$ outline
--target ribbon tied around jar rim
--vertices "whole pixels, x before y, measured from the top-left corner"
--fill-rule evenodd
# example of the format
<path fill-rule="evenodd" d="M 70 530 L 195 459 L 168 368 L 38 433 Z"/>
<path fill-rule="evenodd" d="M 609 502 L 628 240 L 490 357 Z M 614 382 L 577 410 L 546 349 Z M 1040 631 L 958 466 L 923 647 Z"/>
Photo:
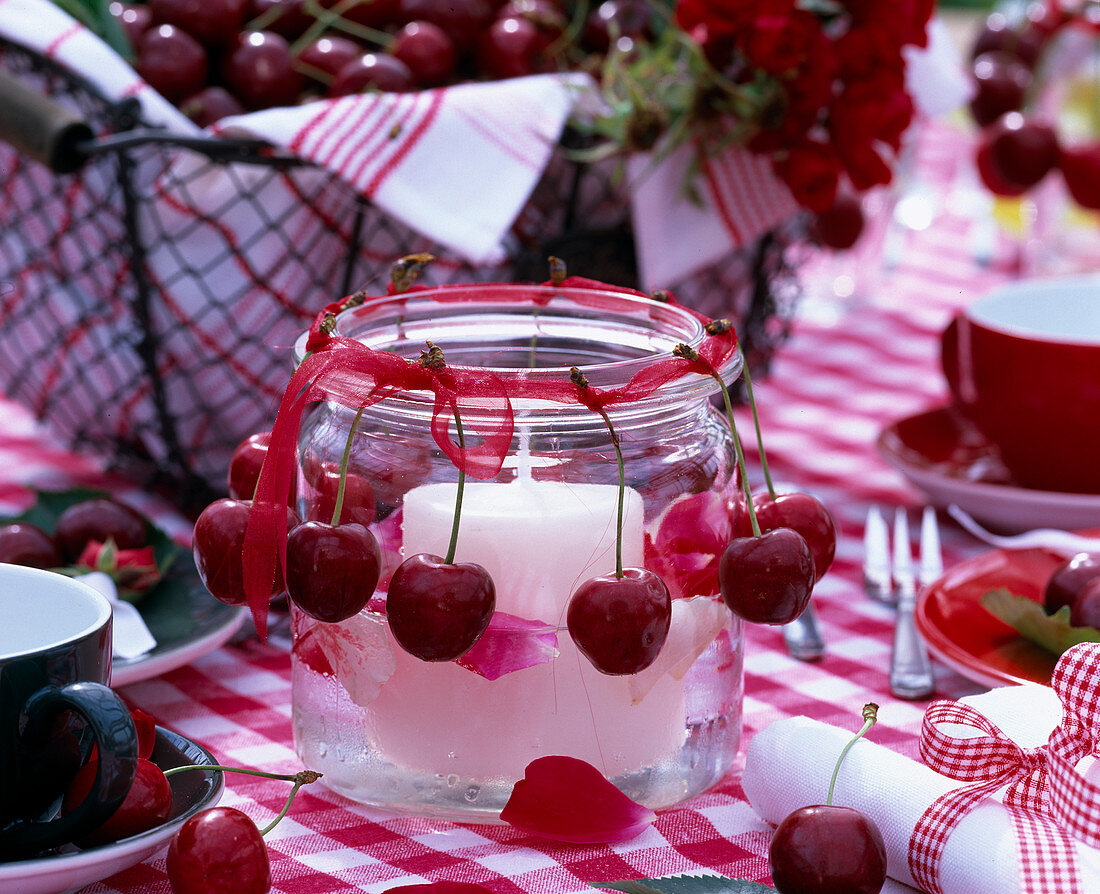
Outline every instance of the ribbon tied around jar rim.
<path fill-rule="evenodd" d="M 1062 704 L 1062 718 L 1044 746 L 1023 749 L 986 717 L 969 705 L 948 701 L 933 702 L 925 712 L 920 738 L 920 753 L 928 767 L 941 774 L 970 783 L 936 798 L 919 820 L 909 840 L 909 870 L 920 887 L 931 894 L 943 894 L 938 868 L 950 833 L 971 810 L 1003 787 L 1002 804 L 1010 816 L 1016 833 L 1021 891 L 1036 894 L 1080 894 L 1084 891 L 1075 853 L 1075 838 L 1094 848 L 1100 846 L 1100 787 L 1086 779 L 1076 768 L 1080 758 L 1095 753 L 1100 742 L 1100 643 L 1081 643 L 1067 650 L 1058 662 L 1050 683 Z M 957 735 L 944 728 L 951 724 L 978 730 L 979 735 Z"/>
<path fill-rule="evenodd" d="M 738 352 L 737 332 L 727 325 L 713 326 L 707 317 L 668 298 L 668 302 L 697 318 L 705 326 L 705 335 L 694 358 L 661 355 L 617 388 L 577 389 L 565 367 L 560 378 L 532 379 L 520 376 L 507 382 L 491 370 L 424 362 L 371 348 L 358 340 L 334 334 L 332 323 L 337 313 L 373 299 L 362 292 L 328 305 L 316 318 L 306 343 L 307 353 L 287 383 L 272 429 L 267 455 L 257 483 L 243 543 L 243 587 L 259 638 L 265 639 L 271 590 L 279 568 L 285 573 L 287 524 L 285 508 L 293 480 L 299 428 L 307 407 L 319 401 L 335 402 L 354 410 L 406 392 L 432 393 L 434 400 L 430 427 L 433 440 L 461 472 L 484 481 L 499 475 L 514 435 L 513 399 L 530 398 L 584 406 L 595 411 L 646 398 L 666 384 L 687 375 L 715 376 Z M 616 288 L 582 278 L 568 277 L 554 287 L 584 289 L 584 303 L 591 307 L 611 307 L 625 296 L 649 298 L 634 290 Z M 431 289 L 442 303 L 452 299 L 476 303 L 478 298 L 444 286 Z M 460 445 L 451 440 L 451 424 L 460 412 L 467 436 Z M 427 290 L 415 285 L 406 292 L 376 298 L 381 301 L 401 301 Z"/>

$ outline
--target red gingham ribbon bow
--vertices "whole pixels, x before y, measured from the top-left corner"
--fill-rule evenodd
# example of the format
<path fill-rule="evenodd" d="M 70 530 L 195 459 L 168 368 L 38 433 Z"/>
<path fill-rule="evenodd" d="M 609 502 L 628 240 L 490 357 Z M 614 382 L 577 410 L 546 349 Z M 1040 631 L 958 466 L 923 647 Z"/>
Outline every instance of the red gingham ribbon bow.
<path fill-rule="evenodd" d="M 927 765 L 940 774 L 974 783 L 951 791 L 934 801 L 917 823 L 909 842 L 909 868 L 918 886 L 932 894 L 943 894 L 939 879 L 939 864 L 948 836 L 968 812 L 1000 788 L 1006 788 L 1002 801 L 1013 822 L 1019 848 L 1020 891 L 1038 894 L 1079 894 L 1083 891 L 1074 853 L 1073 837 L 1095 847 L 1100 845 L 1100 788 L 1076 773 L 1076 762 L 1100 745 L 1100 643 L 1086 643 L 1072 647 L 1060 658 L 1051 682 L 1063 705 L 1062 723 L 1052 732 L 1045 747 L 1024 749 L 1009 739 L 995 724 L 969 706 L 947 701 L 934 702 L 925 713 L 919 749 Z M 959 738 L 941 728 L 941 724 L 960 724 L 986 734 Z"/>

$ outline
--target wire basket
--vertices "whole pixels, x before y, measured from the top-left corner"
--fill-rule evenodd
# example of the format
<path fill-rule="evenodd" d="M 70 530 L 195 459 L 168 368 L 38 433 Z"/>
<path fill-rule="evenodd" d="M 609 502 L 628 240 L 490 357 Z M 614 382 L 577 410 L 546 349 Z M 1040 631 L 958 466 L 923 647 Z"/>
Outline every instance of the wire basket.
<path fill-rule="evenodd" d="M 248 434 L 268 428 L 290 372 L 290 345 L 325 303 L 361 288 L 383 290 L 393 260 L 413 252 L 429 252 L 438 259 L 425 271 L 424 282 L 544 281 L 549 254 L 564 258 L 571 272 L 627 287 L 636 283 L 628 207 L 610 166 L 582 165 L 557 152 L 510 233 L 509 260 L 499 267 L 471 266 L 362 198 L 336 175 L 256 141 L 177 137 L 145 125 L 134 101 L 110 102 L 83 78 L 32 51 L 0 38 L 0 74 L 63 111 L 53 133 L 27 137 L 44 145 L 52 167 L 0 141 L 0 386 L 47 424 L 61 443 L 105 457 L 111 467 L 166 493 L 185 510 L 198 509 L 223 490 L 231 450 Z M 793 223 L 688 280 L 667 286 L 684 303 L 737 322 L 750 362 L 760 371 L 783 339 L 798 290 L 785 251 L 798 236 Z"/>

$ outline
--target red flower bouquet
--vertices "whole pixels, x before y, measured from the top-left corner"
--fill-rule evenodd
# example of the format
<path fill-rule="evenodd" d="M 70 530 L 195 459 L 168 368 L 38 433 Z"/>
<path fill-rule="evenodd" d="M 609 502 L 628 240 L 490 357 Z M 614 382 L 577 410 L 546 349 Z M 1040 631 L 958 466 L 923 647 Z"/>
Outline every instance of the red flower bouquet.
<path fill-rule="evenodd" d="M 609 58 L 601 82 L 610 113 L 592 127 L 613 143 L 629 148 L 670 147 L 689 139 L 703 153 L 716 154 L 734 145 L 765 156 L 800 205 L 818 213 L 829 209 L 845 179 L 858 191 L 890 182 L 892 160 L 913 117 L 913 102 L 906 88 L 904 48 L 926 44 L 926 28 L 934 7 L 934 0 L 906 0 L 888 4 L 865 0 L 680 0 L 666 29 L 650 43 Z"/>

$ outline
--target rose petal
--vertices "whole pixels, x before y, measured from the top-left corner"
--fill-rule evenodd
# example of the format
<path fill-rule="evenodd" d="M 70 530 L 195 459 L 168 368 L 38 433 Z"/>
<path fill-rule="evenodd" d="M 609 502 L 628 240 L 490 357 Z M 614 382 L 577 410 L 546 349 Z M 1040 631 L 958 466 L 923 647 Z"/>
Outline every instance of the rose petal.
<path fill-rule="evenodd" d="M 733 533 L 729 507 L 725 495 L 706 490 L 702 493 L 683 495 L 671 503 L 651 527 L 655 534 L 646 537 L 646 564 L 664 579 L 674 598 L 718 594 L 718 561 Z"/>
<path fill-rule="evenodd" d="M 455 662 L 459 665 L 491 681 L 509 673 L 554 660 L 558 654 L 556 629 L 542 622 L 532 621 L 500 611 L 494 613 L 488 627 L 474 646 Z"/>
<path fill-rule="evenodd" d="M 624 842 L 635 837 L 656 819 L 654 812 L 630 799 L 607 780 L 596 768 L 584 761 L 563 755 L 552 755 L 533 760 L 526 768 L 524 778 L 516 782 L 511 795 L 500 815 L 502 820 L 523 831 L 553 840 L 583 844 Z"/>
<path fill-rule="evenodd" d="M 337 624 L 319 623 L 312 631 L 321 650 L 354 703 L 362 707 L 369 705 L 377 696 L 382 686 L 396 670 L 396 663 L 383 616 L 363 612 Z"/>

